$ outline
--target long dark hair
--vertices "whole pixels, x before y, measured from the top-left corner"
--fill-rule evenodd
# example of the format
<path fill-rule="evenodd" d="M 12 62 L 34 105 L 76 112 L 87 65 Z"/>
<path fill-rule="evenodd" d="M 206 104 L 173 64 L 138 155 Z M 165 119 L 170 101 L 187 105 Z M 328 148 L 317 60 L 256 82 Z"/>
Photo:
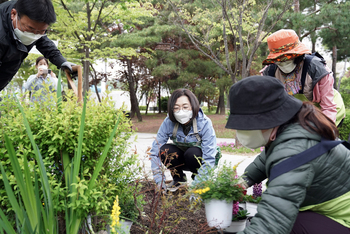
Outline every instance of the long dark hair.
<path fill-rule="evenodd" d="M 171 95 L 168 101 L 168 107 L 167 109 L 170 120 L 174 122 L 178 122 L 177 121 L 175 117 L 173 111 L 174 106 L 178 98 L 182 96 L 187 96 L 190 102 L 193 114 L 191 120 L 197 117 L 199 110 L 199 103 L 197 98 L 196 97 L 190 90 L 186 89 L 176 89 Z"/>
<path fill-rule="evenodd" d="M 316 107 L 310 102 L 303 102 L 302 106 L 298 113 L 290 120 L 286 123 L 280 126 L 278 130 L 277 135 L 283 131 L 287 126 L 293 123 L 298 123 L 305 129 L 312 133 L 316 133 L 326 139 L 331 140 L 335 140 L 339 136 L 339 132 L 335 124 L 332 120 L 322 113 L 320 109 Z"/>

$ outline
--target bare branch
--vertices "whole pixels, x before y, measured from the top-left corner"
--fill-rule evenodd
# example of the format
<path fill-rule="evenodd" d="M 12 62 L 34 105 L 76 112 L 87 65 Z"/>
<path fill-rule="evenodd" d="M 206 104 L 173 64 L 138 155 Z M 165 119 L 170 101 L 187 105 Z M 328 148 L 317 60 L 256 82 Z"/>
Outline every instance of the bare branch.
<path fill-rule="evenodd" d="M 73 15 L 72 15 L 70 11 L 66 5 L 63 1 L 64 0 L 62 0 L 60 1 L 64 9 L 66 10 L 70 17 L 71 18 L 72 18 L 74 22 L 75 20 L 75 19 Z"/>
<path fill-rule="evenodd" d="M 98 16 L 95 22 L 95 24 L 93 28 L 94 33 L 95 31 L 97 26 L 100 21 L 100 18 L 103 10 L 105 6 L 105 1 L 103 1 L 99 10 Z M 95 7 L 93 5 L 93 7 L 91 9 Z"/>
<path fill-rule="evenodd" d="M 337 29 L 329 26 L 323 26 L 321 27 L 316 27 L 312 30 L 311 30 L 300 37 L 301 39 L 304 38 L 314 32 L 318 30 L 325 29 L 327 28 L 334 31 L 337 31 Z"/>

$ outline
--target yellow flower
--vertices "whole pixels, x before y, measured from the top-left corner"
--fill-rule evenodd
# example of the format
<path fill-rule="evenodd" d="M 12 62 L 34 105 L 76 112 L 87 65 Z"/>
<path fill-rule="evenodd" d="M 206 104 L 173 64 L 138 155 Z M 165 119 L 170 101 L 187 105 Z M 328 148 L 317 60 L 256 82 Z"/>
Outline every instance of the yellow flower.
<path fill-rule="evenodd" d="M 198 189 L 193 191 L 193 192 L 198 194 L 202 194 L 210 190 L 210 189 L 211 188 L 207 187 L 203 189 Z"/>
<path fill-rule="evenodd" d="M 233 166 L 233 171 L 237 172 L 236 171 L 236 170 L 239 165 L 239 164 L 243 162 L 243 159 L 242 161 L 238 163 Z"/>
<path fill-rule="evenodd" d="M 118 194 L 114 202 L 112 213 L 112 223 L 111 225 L 112 229 L 112 233 L 116 233 L 115 226 L 117 226 L 117 228 L 121 226 L 119 220 L 120 210 L 118 198 Z"/>

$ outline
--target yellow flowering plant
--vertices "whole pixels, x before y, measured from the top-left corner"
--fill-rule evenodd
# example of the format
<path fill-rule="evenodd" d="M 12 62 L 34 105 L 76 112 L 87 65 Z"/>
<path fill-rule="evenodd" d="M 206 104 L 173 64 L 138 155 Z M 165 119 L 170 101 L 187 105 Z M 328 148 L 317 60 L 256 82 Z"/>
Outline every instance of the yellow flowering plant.
<path fill-rule="evenodd" d="M 117 233 L 117 231 L 121 226 L 120 221 L 119 223 L 120 217 L 119 219 L 120 211 L 119 203 L 118 199 L 118 195 L 117 195 L 115 200 L 114 203 L 111 218 L 112 222 L 111 227 L 111 232 L 113 233 Z"/>
<path fill-rule="evenodd" d="M 240 184 L 243 180 L 242 176 L 238 176 L 236 170 L 237 165 L 233 166 L 229 164 L 223 163 L 223 165 L 207 169 L 206 173 L 200 177 L 195 181 L 191 187 L 191 192 L 199 197 L 203 200 L 208 200 L 215 199 L 219 200 L 236 201 L 241 201 L 246 193 L 245 188 Z"/>

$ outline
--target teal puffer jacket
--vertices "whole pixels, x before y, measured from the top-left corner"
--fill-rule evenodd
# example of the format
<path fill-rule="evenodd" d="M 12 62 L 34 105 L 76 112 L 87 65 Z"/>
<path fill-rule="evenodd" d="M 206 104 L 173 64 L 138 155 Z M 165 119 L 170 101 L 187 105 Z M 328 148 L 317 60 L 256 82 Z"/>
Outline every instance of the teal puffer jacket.
<path fill-rule="evenodd" d="M 276 178 L 267 185 L 267 188 L 262 195 L 262 199 L 258 206 L 258 212 L 252 220 L 251 225 L 239 234 L 247 233 L 272 234 L 290 233 L 299 211 L 299 208 L 311 205 L 319 204 L 336 198 L 349 192 L 350 190 L 350 151 L 340 144 L 328 152 L 304 165 L 303 165 Z M 258 183 L 269 177 L 269 172 L 273 166 L 292 156 L 304 151 L 320 142 L 321 136 L 309 132 L 297 124 L 292 124 L 279 134 L 274 142 L 246 168 L 246 175 L 248 180 L 252 183 Z"/>

